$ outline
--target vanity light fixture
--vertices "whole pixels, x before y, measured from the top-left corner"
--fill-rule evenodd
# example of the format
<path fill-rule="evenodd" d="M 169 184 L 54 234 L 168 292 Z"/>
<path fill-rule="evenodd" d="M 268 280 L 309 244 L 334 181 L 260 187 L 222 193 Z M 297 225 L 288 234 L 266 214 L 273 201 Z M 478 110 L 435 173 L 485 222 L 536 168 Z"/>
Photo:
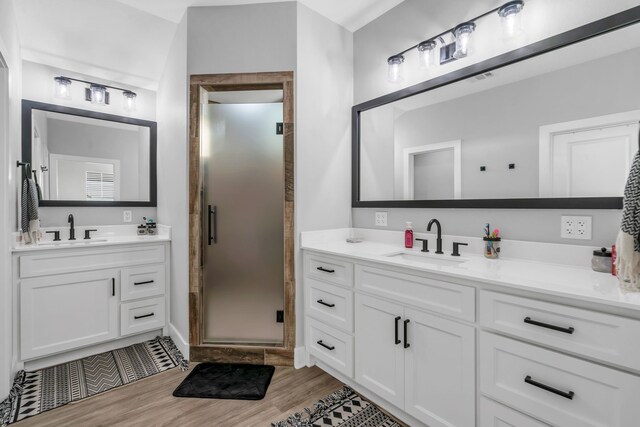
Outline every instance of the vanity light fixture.
<path fill-rule="evenodd" d="M 404 62 L 404 55 L 394 55 L 388 59 L 388 81 L 391 83 L 397 83 L 403 81 L 402 69 L 402 65 Z"/>
<path fill-rule="evenodd" d="M 524 7 L 524 0 L 514 0 L 506 3 L 501 6 L 486 12 L 474 18 L 462 23 L 439 34 L 389 57 L 387 61 L 389 66 L 388 75 L 388 81 L 393 83 L 402 81 L 401 66 L 407 53 L 415 49 L 419 52 L 420 67 L 427 67 L 436 65 L 436 54 L 437 40 L 441 41 L 440 54 L 440 65 L 469 56 L 473 50 L 473 34 L 476 29 L 477 21 L 489 15 L 497 13 L 501 20 L 505 37 L 515 37 L 522 31 L 522 16 L 521 12 Z M 456 40 L 447 44 L 443 37 L 448 35 Z"/>
<path fill-rule="evenodd" d="M 523 29 L 521 12 L 524 6 L 524 0 L 515 0 L 507 3 L 500 7 L 497 14 L 500 16 L 503 30 L 503 34 L 505 38 L 510 38 L 515 37 L 522 33 Z"/>
<path fill-rule="evenodd" d="M 85 89 L 85 100 L 98 105 L 110 105 L 110 96 L 109 89 L 121 91 L 123 95 L 123 108 L 128 112 L 132 112 L 136 110 L 136 102 L 137 94 L 130 90 L 104 84 L 100 84 L 84 80 L 63 76 L 54 77 L 55 84 L 54 93 L 55 98 L 70 99 L 70 88 L 73 81 L 83 83 L 89 85 Z"/>

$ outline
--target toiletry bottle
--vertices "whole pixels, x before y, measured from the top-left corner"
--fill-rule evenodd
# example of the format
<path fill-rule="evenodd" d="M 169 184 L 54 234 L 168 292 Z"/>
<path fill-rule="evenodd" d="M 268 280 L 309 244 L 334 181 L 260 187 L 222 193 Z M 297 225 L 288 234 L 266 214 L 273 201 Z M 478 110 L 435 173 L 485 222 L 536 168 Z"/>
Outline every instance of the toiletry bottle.
<path fill-rule="evenodd" d="M 405 248 L 412 248 L 414 239 L 413 237 L 414 235 L 411 222 L 406 222 L 405 239 Z"/>
<path fill-rule="evenodd" d="M 612 255 L 611 259 L 612 263 L 611 269 L 611 273 L 613 276 L 617 276 L 616 265 L 616 260 L 617 254 L 616 249 L 616 245 L 612 245 L 612 249 L 611 251 Z"/>

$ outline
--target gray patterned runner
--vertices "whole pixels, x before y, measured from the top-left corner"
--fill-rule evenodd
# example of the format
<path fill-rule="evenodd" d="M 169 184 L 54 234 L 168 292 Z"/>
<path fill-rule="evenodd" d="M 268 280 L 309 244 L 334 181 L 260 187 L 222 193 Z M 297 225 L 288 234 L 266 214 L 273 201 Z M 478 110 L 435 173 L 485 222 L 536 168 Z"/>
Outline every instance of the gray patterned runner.
<path fill-rule="evenodd" d="M 404 424 L 394 419 L 376 406 L 357 394 L 350 388 L 346 386 L 344 388 L 328 396 L 315 404 L 313 408 L 305 408 L 304 412 L 295 413 L 284 420 L 272 424 L 273 427 L 325 427 L 329 426 L 342 427 L 404 427 Z"/>
<path fill-rule="evenodd" d="M 188 368 L 188 363 L 169 337 L 157 337 L 156 339 L 88 357 L 59 365 L 31 372 L 20 371 L 17 375 L 9 396 L 0 405 L 0 423 L 3 427 L 9 424 L 23 419 L 103 392 L 176 367 L 184 370 Z"/>

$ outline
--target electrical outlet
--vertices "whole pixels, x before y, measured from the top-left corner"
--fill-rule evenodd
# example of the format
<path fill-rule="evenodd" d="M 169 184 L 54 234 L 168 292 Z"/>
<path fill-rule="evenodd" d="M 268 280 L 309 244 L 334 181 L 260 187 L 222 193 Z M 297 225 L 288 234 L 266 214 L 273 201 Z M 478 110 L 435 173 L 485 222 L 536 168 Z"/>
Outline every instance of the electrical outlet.
<path fill-rule="evenodd" d="M 561 238 L 570 239 L 592 240 L 592 217 L 588 216 L 561 216 Z"/>
<path fill-rule="evenodd" d="M 128 210 L 124 210 L 126 211 L 123 211 L 123 222 L 128 223 L 132 222 L 132 211 Z"/>
<path fill-rule="evenodd" d="M 377 226 L 386 227 L 387 225 L 387 212 L 376 212 L 375 215 L 375 225 Z"/>

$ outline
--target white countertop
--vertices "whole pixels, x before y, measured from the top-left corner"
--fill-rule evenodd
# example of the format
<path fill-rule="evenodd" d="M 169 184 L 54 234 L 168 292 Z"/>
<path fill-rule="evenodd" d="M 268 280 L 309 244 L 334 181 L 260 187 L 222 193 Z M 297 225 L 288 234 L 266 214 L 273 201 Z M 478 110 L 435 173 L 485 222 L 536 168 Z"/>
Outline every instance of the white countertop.
<path fill-rule="evenodd" d="M 374 262 L 386 265 L 420 271 L 437 273 L 455 278 L 466 279 L 489 284 L 559 296 L 635 310 L 640 310 L 640 293 L 623 293 L 620 289 L 617 278 L 607 273 L 594 272 L 589 266 L 591 258 L 589 254 L 596 248 L 548 244 L 548 251 L 557 254 L 566 253 L 567 264 L 563 264 L 562 256 L 556 256 L 555 262 L 550 262 L 539 256 L 534 256 L 542 259 L 534 260 L 505 257 L 500 259 L 486 259 L 478 248 L 481 244 L 481 239 L 460 237 L 443 236 L 445 255 L 434 255 L 435 239 L 434 234 L 422 235 L 418 237 L 429 237 L 430 256 L 438 258 L 451 259 L 449 241 L 454 240 L 460 242 L 469 242 L 469 247 L 461 247 L 461 257 L 467 261 L 454 265 L 436 265 L 390 257 L 387 255 L 405 251 L 421 255 L 420 248 L 404 249 L 401 232 L 380 232 L 373 230 L 357 230 L 356 234 L 366 236 L 361 243 L 347 243 L 346 238 L 353 230 L 344 229 L 319 232 L 302 233 L 302 249 L 358 260 Z M 522 242 L 521 248 L 513 250 L 522 256 L 529 242 Z M 520 244 L 503 240 L 503 246 L 514 248 Z M 537 251 L 544 251 L 547 244 L 532 244 Z M 577 265 L 576 259 L 581 256 L 587 259 L 581 265 Z M 389 241 L 397 233 L 397 244 Z"/>
<path fill-rule="evenodd" d="M 157 234 L 152 236 L 147 235 L 141 236 L 137 235 L 137 225 L 115 226 L 77 226 L 75 229 L 76 240 L 72 241 L 68 240 L 68 227 L 50 227 L 42 229 L 43 236 L 42 240 L 35 244 L 26 244 L 22 242 L 16 242 L 12 248 L 12 253 L 23 252 L 70 249 L 91 248 L 109 246 L 147 243 L 166 242 L 171 241 L 171 227 L 157 224 Z M 46 231 L 54 231 L 56 230 L 61 231 L 61 241 L 54 243 L 52 234 L 46 234 Z M 99 230 L 91 233 L 91 240 L 84 240 L 84 229 Z"/>

